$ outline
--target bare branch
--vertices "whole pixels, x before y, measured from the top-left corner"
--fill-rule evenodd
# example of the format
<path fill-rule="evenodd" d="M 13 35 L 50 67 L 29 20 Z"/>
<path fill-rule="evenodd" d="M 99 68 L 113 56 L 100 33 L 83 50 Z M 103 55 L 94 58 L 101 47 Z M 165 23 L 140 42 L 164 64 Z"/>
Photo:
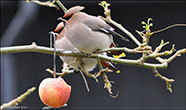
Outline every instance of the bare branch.
<path fill-rule="evenodd" d="M 154 72 L 157 77 L 159 77 L 166 82 L 167 86 L 167 88 L 172 94 L 171 83 L 175 81 L 174 79 L 169 79 L 161 75 L 157 70 L 158 69 L 152 69 L 153 73 Z"/>
<path fill-rule="evenodd" d="M 33 52 L 44 53 L 53 55 L 54 49 L 52 48 L 50 48 L 42 46 L 37 46 L 35 42 L 34 41 L 31 45 L 17 46 L 6 47 L 2 47 L 0 48 L 1 52 L 1 54 L 6 54 L 4 55 L 11 53 L 16 53 L 29 52 Z M 56 55 L 62 55 L 60 56 L 65 55 L 72 56 L 70 55 L 74 56 L 74 55 L 78 57 L 82 57 L 80 56 L 85 54 L 78 52 L 77 53 L 69 51 L 62 49 L 56 49 Z"/>
<path fill-rule="evenodd" d="M 29 95 L 37 88 L 33 87 L 30 89 L 29 89 L 23 94 L 15 99 L 10 101 L 11 102 L 5 103 L 2 105 L 1 104 L 1 108 L 0 106 L 1 110 L 5 110 L 3 109 L 9 108 L 16 105 L 20 103 Z"/>
<path fill-rule="evenodd" d="M 65 14 L 67 10 L 65 7 L 59 0 L 54 0 L 61 8 L 64 12 Z"/>
<path fill-rule="evenodd" d="M 38 4 L 42 6 L 54 7 L 58 10 L 59 10 L 58 6 L 54 4 L 56 2 L 53 0 L 52 2 L 50 1 L 42 2 L 38 0 L 25 0 L 25 2 L 32 2 Z"/>
<path fill-rule="evenodd" d="M 181 56 L 181 54 L 185 54 L 186 52 L 186 48 L 179 50 L 172 56 L 168 59 L 167 58 L 167 63 L 169 63 L 174 59 L 177 57 Z"/>
<path fill-rule="evenodd" d="M 68 74 L 75 73 L 75 71 L 73 70 L 67 70 L 69 71 L 65 71 L 61 73 L 57 73 L 55 74 L 59 76 L 62 77 Z M 47 67 L 46 71 L 52 74 L 53 76 L 54 74 L 54 72 L 48 68 Z"/>
<path fill-rule="evenodd" d="M 139 60 L 135 60 L 123 59 L 118 59 L 106 56 L 100 55 L 99 54 L 99 58 L 102 60 L 109 61 L 109 62 L 121 64 L 128 65 L 140 66 L 141 67 L 153 69 L 153 68 L 162 69 L 167 67 L 167 63 L 165 62 L 161 64 L 156 64 L 148 63 L 144 63 L 142 64 L 137 61 Z"/>
<path fill-rule="evenodd" d="M 171 25 L 160 30 L 159 30 L 152 32 L 153 34 L 161 32 L 173 27 L 180 26 L 186 26 L 186 24 L 174 24 L 172 25 Z"/>
<path fill-rule="evenodd" d="M 116 48 L 111 48 L 97 51 L 99 52 L 97 53 L 100 53 L 112 51 L 123 51 L 129 53 L 150 53 L 151 52 L 150 49 L 148 50 L 138 48 L 132 49 L 130 49 L 126 47 L 118 47 Z"/>
<path fill-rule="evenodd" d="M 121 59 L 117 59 L 115 58 L 102 55 L 94 55 L 88 56 L 83 53 L 79 52 L 73 52 L 61 49 L 56 49 L 56 55 L 61 56 L 67 56 L 76 57 L 83 58 L 81 57 L 90 58 L 96 58 L 96 56 L 100 56 L 98 57 L 102 60 L 108 61 L 113 63 L 117 63 L 127 65 L 133 65 L 142 67 L 146 68 L 150 68 L 150 69 L 154 68 L 159 69 L 165 68 L 167 67 L 167 63 L 165 62 L 161 64 L 144 63 L 142 64 L 137 61 L 137 60 Z M 0 50 L 1 50 L 1 54 L 15 53 L 28 52 L 34 52 L 50 54 L 54 55 L 53 54 L 54 49 L 52 48 L 45 47 L 41 46 L 38 46 L 34 43 L 31 44 L 33 45 L 19 46 L 5 47 L 1 47 Z"/>

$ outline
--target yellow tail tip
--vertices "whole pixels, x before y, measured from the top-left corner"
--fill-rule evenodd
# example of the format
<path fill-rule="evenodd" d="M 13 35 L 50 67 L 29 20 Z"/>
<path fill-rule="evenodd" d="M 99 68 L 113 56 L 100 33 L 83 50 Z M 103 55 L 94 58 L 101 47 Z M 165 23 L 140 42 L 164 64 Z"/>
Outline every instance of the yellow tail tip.
<path fill-rule="evenodd" d="M 122 57 L 125 57 L 127 55 L 123 52 L 119 55 L 113 55 L 113 57 L 118 59 Z"/>
<path fill-rule="evenodd" d="M 116 73 L 120 73 L 120 70 L 117 70 Z"/>

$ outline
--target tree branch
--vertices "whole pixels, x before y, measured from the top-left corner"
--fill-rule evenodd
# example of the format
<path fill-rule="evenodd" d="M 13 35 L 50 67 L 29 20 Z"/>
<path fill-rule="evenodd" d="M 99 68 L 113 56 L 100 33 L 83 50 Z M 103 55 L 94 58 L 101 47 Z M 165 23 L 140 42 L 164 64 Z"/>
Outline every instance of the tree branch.
<path fill-rule="evenodd" d="M 128 65 L 140 66 L 141 67 L 153 69 L 153 68 L 160 69 L 166 68 L 168 66 L 166 62 L 161 64 L 144 63 L 142 65 L 138 60 L 134 60 L 124 59 L 118 59 L 111 57 L 100 55 L 98 55 L 101 60 L 109 61 L 109 62 L 121 64 Z"/>
<path fill-rule="evenodd" d="M 67 10 L 65 7 L 59 0 L 54 0 L 61 8 L 64 12 L 65 14 Z"/>
<path fill-rule="evenodd" d="M 52 2 L 50 1 L 42 2 L 38 0 L 23 0 L 26 2 L 32 2 L 42 6 L 54 7 L 58 10 L 59 10 L 58 6 L 54 4 L 56 2 L 53 0 Z"/>
<path fill-rule="evenodd" d="M 162 69 L 167 67 L 167 63 L 165 62 L 161 64 L 144 63 L 142 64 L 138 62 L 140 61 L 136 60 L 122 59 L 118 59 L 111 57 L 106 56 L 98 54 L 99 55 L 95 55 L 87 56 L 86 54 L 79 52 L 73 52 L 61 49 L 56 49 L 56 55 L 61 56 L 67 56 L 83 58 L 83 57 L 88 58 L 96 58 L 96 56 L 100 56 L 98 57 L 102 60 L 108 61 L 114 63 L 122 64 L 127 65 L 133 65 L 142 67 L 147 68 L 153 69 L 154 68 L 158 69 Z M 53 55 L 54 54 L 54 50 L 55 49 L 41 46 L 38 46 L 34 43 L 31 44 L 33 45 L 18 46 L 6 47 L 2 47 L 0 48 L 1 52 L 1 54 L 17 53 L 28 52 L 35 52 L 49 54 Z"/>
<path fill-rule="evenodd" d="M 167 88 L 172 94 L 171 83 L 175 81 L 174 79 L 170 79 L 163 76 L 156 70 L 158 69 L 152 69 L 152 70 L 155 74 L 156 77 L 161 77 L 159 78 L 165 81 L 167 85 Z"/>
<path fill-rule="evenodd" d="M 179 50 L 172 56 L 168 59 L 167 58 L 167 63 L 171 63 L 170 62 L 177 57 L 182 56 L 180 55 L 186 53 L 186 48 Z"/>
<path fill-rule="evenodd" d="M 35 52 L 49 54 L 53 55 L 54 53 L 54 49 L 52 48 L 45 47 L 41 46 L 37 46 L 35 42 L 34 41 L 31 45 L 19 46 L 6 47 L 2 47 L 0 48 L 1 52 L 1 54 L 6 54 L 4 55 L 11 53 L 15 53 L 30 52 Z M 62 49 L 56 49 L 56 55 L 60 55 L 62 56 L 64 55 L 73 56 L 82 57 L 80 56 L 85 54 L 78 52 L 77 53 L 69 51 Z"/>
<path fill-rule="evenodd" d="M 20 103 L 29 95 L 37 88 L 33 87 L 30 89 L 29 89 L 23 94 L 15 99 L 10 101 L 11 102 L 5 103 L 2 105 L 1 104 L 1 108 L 0 106 L 1 110 L 3 110 L 10 107 L 14 106 Z"/>

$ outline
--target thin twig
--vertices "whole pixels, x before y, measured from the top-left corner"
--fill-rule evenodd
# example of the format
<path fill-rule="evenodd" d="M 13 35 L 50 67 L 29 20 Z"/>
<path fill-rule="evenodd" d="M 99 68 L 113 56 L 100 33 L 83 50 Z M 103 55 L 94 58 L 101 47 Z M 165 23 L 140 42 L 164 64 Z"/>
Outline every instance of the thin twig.
<path fill-rule="evenodd" d="M 138 49 L 140 48 L 130 49 L 126 47 L 119 47 L 115 48 L 112 48 L 100 50 L 97 52 L 100 53 L 112 51 L 123 51 L 129 53 L 150 53 L 151 51 L 143 49 L 144 50 L 140 49 L 142 50 Z"/>
<path fill-rule="evenodd" d="M 55 1 L 60 7 L 64 12 L 65 14 L 67 10 L 65 7 L 59 0 L 55 0 Z"/>
<path fill-rule="evenodd" d="M 56 6 L 58 5 L 53 4 L 56 2 L 54 1 L 51 2 L 51 1 L 42 2 L 38 0 L 25 0 L 25 2 L 32 2 L 42 6 L 54 7 L 58 10 L 60 9 Z"/>
<path fill-rule="evenodd" d="M 82 59 L 80 58 L 78 59 L 77 57 L 78 60 L 80 69 L 89 77 L 91 77 L 95 79 L 97 83 L 98 81 L 99 80 L 95 77 L 96 76 L 92 74 L 85 70 L 84 66 L 83 65 Z"/>
<path fill-rule="evenodd" d="M 128 65 L 141 66 L 141 67 L 153 69 L 153 68 L 162 69 L 167 67 L 167 63 L 165 62 L 161 64 L 157 64 L 147 63 L 143 63 L 142 65 L 137 61 L 139 60 L 135 60 L 123 59 L 118 59 L 111 57 L 100 55 L 99 54 L 99 58 L 102 60 L 109 61 L 109 62 L 121 64 Z"/>
<path fill-rule="evenodd" d="M 29 95 L 37 88 L 33 87 L 30 89 L 29 89 L 23 94 L 15 99 L 10 101 L 11 102 L 5 103 L 2 105 L 1 104 L 1 108 L 0 106 L 1 110 L 5 110 L 3 109 L 9 108 L 16 105 L 20 103 Z"/>
<path fill-rule="evenodd" d="M 167 58 L 166 62 L 169 63 L 174 59 L 177 57 L 181 56 L 181 54 L 185 54 L 186 52 L 186 48 L 179 50 L 172 56 L 168 59 Z"/>
<path fill-rule="evenodd" d="M 111 88 L 112 86 L 109 80 L 108 79 L 108 78 L 105 72 L 101 70 L 103 70 L 103 67 L 100 60 L 99 56 L 96 56 L 96 57 L 100 71 L 102 71 L 100 73 L 102 74 L 104 82 L 105 82 L 104 87 L 105 88 L 109 91 L 109 94 L 113 94 L 112 93 L 111 89 L 112 90 Z"/>
<path fill-rule="evenodd" d="M 85 76 L 84 76 L 82 71 L 80 69 L 80 72 L 85 83 L 85 85 L 87 89 L 88 92 L 90 92 L 90 90 L 86 79 Z"/>
<path fill-rule="evenodd" d="M 105 72 L 102 73 L 102 74 L 104 82 L 105 82 L 104 87 L 104 88 L 108 88 L 106 89 L 108 90 L 111 95 L 112 93 L 111 89 L 112 90 L 111 88 L 112 86 L 109 80 L 108 79 L 108 78 Z"/>
<path fill-rule="evenodd" d="M 140 58 L 139 61 L 142 63 L 146 61 L 147 59 L 160 57 L 161 56 L 165 56 L 170 55 L 174 52 L 170 51 L 166 51 L 159 53 L 154 53 L 153 51 L 153 53 L 146 56 Z M 168 60 L 166 60 L 166 59 L 162 61 L 164 62 Z M 174 58 L 178 56 L 177 54 L 175 57 L 174 55 Z M 167 62 L 167 63 L 171 63 L 169 62 L 171 61 Z"/>
<path fill-rule="evenodd" d="M 180 26 L 186 26 L 186 24 L 175 24 L 171 25 L 162 29 L 152 32 L 153 34 L 161 32 L 173 27 Z"/>
<path fill-rule="evenodd" d="M 167 88 L 172 94 L 171 83 L 175 81 L 174 79 L 169 79 L 161 75 L 157 70 L 158 69 L 152 69 L 152 70 L 155 74 L 157 76 L 166 82 L 167 86 Z"/>
<path fill-rule="evenodd" d="M 67 70 L 69 71 L 64 71 L 61 73 L 57 73 L 55 74 L 59 76 L 62 77 L 68 74 L 75 73 L 74 70 Z M 52 69 L 47 68 L 46 71 L 52 74 L 53 75 L 54 75 L 54 71 L 50 70 Z"/>

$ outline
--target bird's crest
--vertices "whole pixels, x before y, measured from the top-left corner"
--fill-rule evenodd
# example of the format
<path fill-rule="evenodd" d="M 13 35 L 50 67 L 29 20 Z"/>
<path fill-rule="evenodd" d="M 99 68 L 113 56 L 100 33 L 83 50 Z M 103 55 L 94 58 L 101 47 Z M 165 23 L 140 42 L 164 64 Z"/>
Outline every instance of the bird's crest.
<path fill-rule="evenodd" d="M 63 27 L 64 29 L 64 23 L 62 22 L 60 22 L 57 26 L 54 31 L 57 32 L 59 32 Z"/>
<path fill-rule="evenodd" d="M 77 12 L 78 12 L 84 9 L 86 7 L 80 6 L 77 6 L 73 7 L 67 10 L 67 11 L 63 17 L 64 18 L 66 18 Z"/>

